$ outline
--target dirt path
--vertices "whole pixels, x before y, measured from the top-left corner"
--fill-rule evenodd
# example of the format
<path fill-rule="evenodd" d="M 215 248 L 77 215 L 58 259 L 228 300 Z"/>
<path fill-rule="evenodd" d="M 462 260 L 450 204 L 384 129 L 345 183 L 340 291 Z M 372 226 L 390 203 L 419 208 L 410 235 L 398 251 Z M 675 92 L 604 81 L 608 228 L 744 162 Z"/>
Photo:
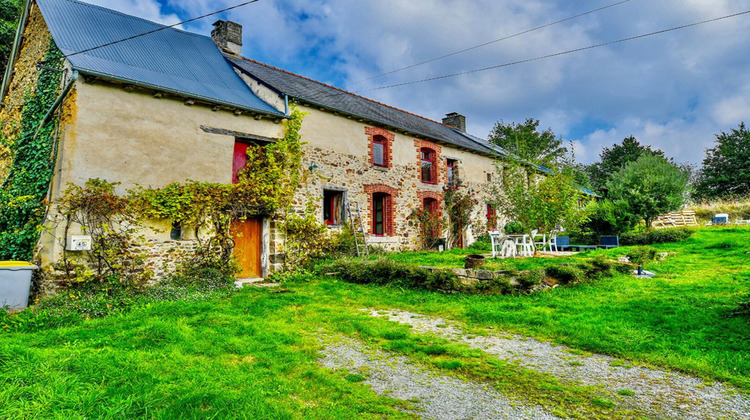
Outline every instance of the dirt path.
<path fill-rule="evenodd" d="M 634 366 L 626 361 L 608 356 L 595 354 L 581 354 L 565 347 L 513 334 L 494 334 L 479 336 L 467 334 L 457 323 L 404 311 L 387 311 L 367 310 L 371 316 L 387 318 L 391 321 L 411 326 L 414 332 L 429 333 L 457 342 L 461 342 L 504 360 L 515 362 L 524 367 L 551 374 L 571 383 L 596 386 L 613 396 L 619 396 L 618 406 L 646 412 L 656 418 L 689 419 L 750 419 L 750 396 L 738 392 L 731 387 L 720 383 L 707 384 L 702 379 L 679 373 Z"/>
<path fill-rule="evenodd" d="M 465 381 L 441 375 L 410 363 L 408 358 L 365 348 L 363 344 L 351 339 L 336 337 L 335 342 L 325 346 L 321 363 L 325 367 L 347 370 L 350 374 L 360 374 L 365 378 L 363 382 L 368 385 L 378 394 L 410 402 L 415 409 L 411 412 L 420 417 L 430 419 L 488 419 L 525 419 L 534 420 L 559 419 L 539 407 L 531 406 L 512 400 L 495 390 L 491 385 L 478 382 Z"/>

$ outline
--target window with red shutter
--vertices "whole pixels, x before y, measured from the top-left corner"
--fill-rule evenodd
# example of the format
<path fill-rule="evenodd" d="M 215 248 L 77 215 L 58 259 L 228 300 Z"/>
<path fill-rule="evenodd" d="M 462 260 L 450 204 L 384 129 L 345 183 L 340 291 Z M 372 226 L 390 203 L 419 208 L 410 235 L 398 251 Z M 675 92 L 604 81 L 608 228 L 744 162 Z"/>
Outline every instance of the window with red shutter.
<path fill-rule="evenodd" d="M 436 161 L 436 154 L 434 150 L 427 148 L 422 148 L 420 152 L 421 158 L 421 181 L 424 183 L 437 184 Z"/>
<path fill-rule="evenodd" d="M 247 149 L 250 144 L 242 142 L 236 141 L 235 140 L 233 157 L 232 174 L 232 183 L 236 184 L 239 182 L 238 173 L 246 166 L 247 162 Z"/>
<path fill-rule="evenodd" d="M 376 236 L 391 236 L 393 232 L 392 198 L 389 194 L 383 193 L 374 193 L 372 196 L 372 233 Z"/>

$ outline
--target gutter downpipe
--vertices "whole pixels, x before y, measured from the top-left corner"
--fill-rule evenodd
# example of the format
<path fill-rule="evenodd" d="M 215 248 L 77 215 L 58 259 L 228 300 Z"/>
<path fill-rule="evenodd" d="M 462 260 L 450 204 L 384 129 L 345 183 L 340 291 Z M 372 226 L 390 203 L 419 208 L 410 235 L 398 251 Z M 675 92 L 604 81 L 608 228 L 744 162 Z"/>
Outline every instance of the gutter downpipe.
<path fill-rule="evenodd" d="M 78 71 L 74 69 L 71 77 L 62 91 L 50 108 L 39 125 L 32 139 L 32 142 L 35 141 L 40 132 L 42 128 L 49 120 L 51 116 L 54 112 L 60 105 L 72 88 L 79 75 Z"/>
<path fill-rule="evenodd" d="M 2 86 L 0 93 L 0 98 L 4 99 L 10 78 L 14 68 L 16 56 L 21 44 L 27 21 L 30 12 L 31 0 L 26 0 L 17 29 L 13 47 L 7 63 L 5 73 L 3 77 Z M 0 103 L 0 107 L 5 107 L 5 102 Z"/>
<path fill-rule="evenodd" d="M 285 116 L 288 117 L 290 116 L 289 111 L 289 99 L 287 94 L 285 92 L 284 97 L 285 111 Z"/>
<path fill-rule="evenodd" d="M 78 71 L 74 69 L 69 80 L 41 122 L 32 140 L 32 143 L 34 141 L 40 132 L 42 127 L 48 122 L 51 116 L 59 107 L 74 85 L 77 80 L 79 75 Z M 60 141 L 60 136 L 59 131 L 56 135 L 51 157 L 53 168 L 48 187 L 47 196 L 48 203 L 52 203 L 52 195 L 57 163 L 57 158 Z M 48 204 L 45 214 L 45 220 L 50 208 Z"/>

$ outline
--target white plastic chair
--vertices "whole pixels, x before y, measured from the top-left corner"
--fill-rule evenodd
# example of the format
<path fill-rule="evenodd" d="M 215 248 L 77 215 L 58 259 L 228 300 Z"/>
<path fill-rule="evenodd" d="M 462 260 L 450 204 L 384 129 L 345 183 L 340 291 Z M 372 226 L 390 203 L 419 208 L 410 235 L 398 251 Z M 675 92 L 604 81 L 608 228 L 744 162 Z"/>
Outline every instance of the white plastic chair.
<path fill-rule="evenodd" d="M 531 230 L 531 234 L 524 234 L 519 244 L 517 241 L 516 245 L 520 245 L 521 250 L 520 251 L 520 255 L 529 256 L 533 256 L 534 252 L 534 238 L 539 230 Z"/>
<path fill-rule="evenodd" d="M 494 258 L 499 254 L 501 258 L 514 257 L 516 256 L 516 249 L 515 244 L 508 236 L 503 233 L 499 231 L 490 231 L 489 234 L 491 239 L 492 247 L 492 257 Z"/>

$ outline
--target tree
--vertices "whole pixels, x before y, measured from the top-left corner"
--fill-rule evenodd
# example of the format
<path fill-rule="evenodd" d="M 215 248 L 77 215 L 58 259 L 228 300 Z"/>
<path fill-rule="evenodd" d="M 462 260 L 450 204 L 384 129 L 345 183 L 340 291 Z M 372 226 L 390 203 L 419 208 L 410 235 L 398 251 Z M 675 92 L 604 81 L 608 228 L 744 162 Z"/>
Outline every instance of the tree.
<path fill-rule="evenodd" d="M 518 165 L 512 165 L 501 172 L 502 187 L 494 185 L 490 187 L 489 193 L 492 198 L 492 203 L 504 217 L 523 226 L 524 232 L 530 234 L 532 230 L 537 229 L 542 232 L 548 233 L 561 226 L 567 230 L 575 228 L 585 219 L 586 211 L 582 203 L 587 198 L 577 185 L 571 172 L 567 170 L 557 171 L 545 176 L 529 176 L 527 169 Z"/>
<path fill-rule="evenodd" d="M 587 170 L 589 177 L 590 184 L 593 190 L 607 197 L 607 184 L 615 173 L 617 173 L 629 163 L 634 162 L 644 154 L 650 154 L 664 158 L 665 156 L 661 150 L 653 149 L 649 146 L 645 146 L 640 144 L 635 137 L 631 136 L 624 139 L 621 144 L 615 144 L 610 148 L 604 148 L 600 154 L 600 161 L 592 164 L 588 166 Z"/>
<path fill-rule="evenodd" d="M 684 203 L 689 174 L 679 168 L 663 157 L 648 153 L 645 153 L 634 162 L 630 163 L 613 176 L 607 184 L 609 196 L 613 201 L 621 200 L 622 205 L 627 205 L 627 212 L 645 221 L 647 227 L 651 228 L 651 223 L 658 215 L 679 209 Z"/>
<path fill-rule="evenodd" d="M 23 0 L 0 0 L 0 71 L 0 75 L 4 75 L 9 58 L 10 53 L 12 49 L 19 18 L 23 4 Z"/>
<path fill-rule="evenodd" d="M 541 121 L 528 118 L 524 123 L 518 124 L 514 123 L 506 124 L 500 121 L 495 124 L 488 137 L 489 141 L 501 147 L 519 159 L 542 165 L 549 166 L 563 158 L 567 150 L 563 145 L 562 139 L 556 137 L 553 131 L 549 128 L 541 132 L 537 130 Z"/>
<path fill-rule="evenodd" d="M 732 129 L 730 133 L 723 133 L 716 135 L 716 144 L 713 148 L 707 149 L 695 187 L 694 197 L 701 199 L 710 199 L 740 197 L 750 195 L 750 132 L 746 128 L 743 122 L 737 129 Z"/>

